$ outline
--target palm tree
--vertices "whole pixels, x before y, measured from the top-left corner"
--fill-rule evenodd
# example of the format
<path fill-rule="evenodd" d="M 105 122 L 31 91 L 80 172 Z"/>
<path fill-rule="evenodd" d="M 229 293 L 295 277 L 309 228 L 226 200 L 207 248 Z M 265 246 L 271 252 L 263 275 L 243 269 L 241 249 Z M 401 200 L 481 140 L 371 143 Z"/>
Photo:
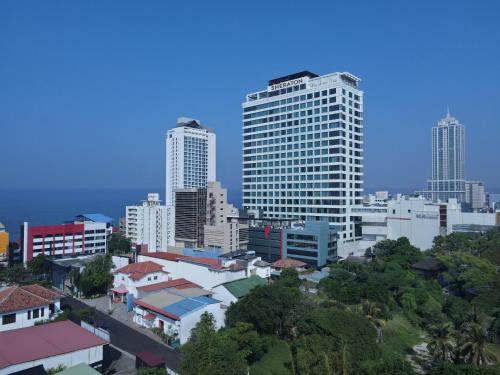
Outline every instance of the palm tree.
<path fill-rule="evenodd" d="M 382 328 L 385 324 L 385 320 L 378 318 L 381 312 L 381 310 L 376 303 L 368 300 L 365 300 L 359 307 L 360 312 L 370 321 L 376 330 L 377 334 L 377 341 L 382 343 L 383 339 L 382 332 Z"/>
<path fill-rule="evenodd" d="M 492 356 L 488 351 L 486 346 L 488 337 L 488 332 L 484 327 L 476 323 L 472 323 L 467 325 L 464 337 L 463 343 L 460 348 L 461 354 L 465 362 L 477 365 L 484 365 L 492 361 Z"/>
<path fill-rule="evenodd" d="M 452 333 L 452 325 L 449 321 L 430 328 L 430 334 L 431 338 L 428 344 L 428 348 L 434 359 L 444 362 L 449 361 L 451 354 L 453 350 Z"/>

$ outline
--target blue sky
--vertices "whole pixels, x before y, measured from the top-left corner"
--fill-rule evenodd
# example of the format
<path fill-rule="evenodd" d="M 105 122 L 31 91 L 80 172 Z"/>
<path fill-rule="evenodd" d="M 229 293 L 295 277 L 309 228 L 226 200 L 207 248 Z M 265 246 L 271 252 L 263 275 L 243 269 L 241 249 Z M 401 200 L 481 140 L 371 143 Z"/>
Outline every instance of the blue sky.
<path fill-rule="evenodd" d="M 254 1 L 250 2 L 228 1 L 171 2 L 165 1 L 0 1 L 0 149 L 2 164 L 0 187 L 40 188 L 95 187 L 164 187 L 164 135 L 180 116 L 194 117 L 217 130 L 217 176 L 228 188 L 239 189 L 241 174 L 241 103 L 246 93 L 265 88 L 268 79 L 302 70 L 323 74 L 338 71 L 348 71 L 360 77 L 365 96 L 365 186 L 369 188 L 422 188 L 430 174 L 430 128 L 446 113 L 446 105 L 466 127 L 466 174 L 468 178 L 484 180 L 488 189 L 500 188 L 499 164 L 500 52 L 500 1 Z"/>

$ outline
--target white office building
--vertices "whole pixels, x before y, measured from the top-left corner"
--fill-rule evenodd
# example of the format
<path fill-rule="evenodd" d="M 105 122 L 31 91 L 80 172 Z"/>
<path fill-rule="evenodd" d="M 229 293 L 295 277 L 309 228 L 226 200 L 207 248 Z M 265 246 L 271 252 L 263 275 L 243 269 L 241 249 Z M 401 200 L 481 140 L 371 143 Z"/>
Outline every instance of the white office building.
<path fill-rule="evenodd" d="M 347 72 L 329 74 L 320 76 L 306 71 L 270 80 L 266 89 L 247 95 L 243 106 L 243 205 L 245 209 L 261 210 L 265 218 L 291 218 L 326 221 L 339 227 L 339 253 L 347 242 L 353 243 L 358 234 L 355 228 L 356 217 L 351 210 L 362 203 L 363 181 L 363 92 L 358 89 L 360 79 Z"/>
<path fill-rule="evenodd" d="M 465 181 L 465 205 L 466 209 L 473 211 L 484 209 L 486 206 L 486 197 L 485 190 L 483 182 L 477 181 Z"/>
<path fill-rule="evenodd" d="M 456 232 L 484 232 L 500 224 L 500 213 L 486 213 L 462 212 L 461 205 L 456 199 L 451 199 L 447 202 L 433 202 L 422 197 L 411 197 L 399 195 L 394 199 L 383 202 L 367 204 L 354 210 L 362 219 L 362 238 L 359 242 L 358 255 L 362 255 L 367 248 L 374 246 L 377 242 L 388 239 L 395 240 L 401 237 L 407 237 L 412 245 L 426 251 L 432 247 L 434 238 L 439 235 L 446 235 Z"/>
<path fill-rule="evenodd" d="M 166 251 L 168 246 L 175 245 L 173 234 L 174 226 L 169 220 L 174 217 L 169 212 L 174 210 L 169 206 L 161 205 L 158 193 L 149 193 L 147 199 L 143 201 L 141 205 L 126 207 L 126 235 L 134 243 L 138 245 L 148 245 L 148 251 Z"/>
<path fill-rule="evenodd" d="M 175 190 L 182 188 L 206 188 L 208 181 L 216 181 L 216 139 L 215 132 L 203 125 L 197 120 L 182 117 L 178 119 L 177 126 L 167 132 L 166 143 L 166 198 L 165 202 L 168 207 L 175 204 Z"/>
<path fill-rule="evenodd" d="M 428 182 L 427 190 L 419 193 L 426 198 L 433 201 L 441 201 L 445 202 L 449 199 L 456 199 L 460 203 L 465 201 L 465 133 L 464 126 L 458 122 L 456 118 L 452 117 L 448 111 L 446 117 L 439 121 L 437 125 L 432 128 L 432 177 Z"/>

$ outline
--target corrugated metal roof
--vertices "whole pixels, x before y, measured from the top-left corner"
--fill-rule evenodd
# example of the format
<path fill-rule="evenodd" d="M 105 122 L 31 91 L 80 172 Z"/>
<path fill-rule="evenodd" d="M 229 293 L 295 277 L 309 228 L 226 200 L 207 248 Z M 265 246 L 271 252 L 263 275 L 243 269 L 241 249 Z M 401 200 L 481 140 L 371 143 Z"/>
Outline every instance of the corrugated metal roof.
<path fill-rule="evenodd" d="M 266 285 L 267 283 L 265 280 L 258 276 L 252 276 L 249 278 L 229 282 L 222 285 L 234 296 L 239 299 L 250 292 L 250 290 L 259 285 Z"/>
<path fill-rule="evenodd" d="M 180 301 L 171 305 L 164 307 L 164 310 L 168 312 L 182 317 L 184 315 L 193 311 L 197 310 L 202 307 L 208 305 L 213 304 L 221 302 L 210 297 L 202 296 L 196 296 L 198 297 L 187 298 Z"/>

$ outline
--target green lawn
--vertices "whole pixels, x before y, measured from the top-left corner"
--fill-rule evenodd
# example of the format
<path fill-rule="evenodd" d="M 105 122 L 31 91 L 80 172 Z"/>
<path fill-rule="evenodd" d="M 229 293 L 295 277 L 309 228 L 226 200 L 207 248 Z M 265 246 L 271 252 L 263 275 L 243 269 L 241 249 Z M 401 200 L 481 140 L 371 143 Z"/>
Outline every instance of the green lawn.
<path fill-rule="evenodd" d="M 291 358 L 290 352 L 286 342 L 276 338 L 269 348 L 269 350 L 261 359 L 261 360 L 253 364 L 250 368 L 250 375 L 291 375 L 292 371 L 290 370 Z"/>
<path fill-rule="evenodd" d="M 382 349 L 403 354 L 410 353 L 413 346 L 423 341 L 422 336 L 423 332 L 420 328 L 416 327 L 409 322 L 403 314 L 395 314 L 393 319 L 389 320 L 383 328 L 383 338 Z"/>

